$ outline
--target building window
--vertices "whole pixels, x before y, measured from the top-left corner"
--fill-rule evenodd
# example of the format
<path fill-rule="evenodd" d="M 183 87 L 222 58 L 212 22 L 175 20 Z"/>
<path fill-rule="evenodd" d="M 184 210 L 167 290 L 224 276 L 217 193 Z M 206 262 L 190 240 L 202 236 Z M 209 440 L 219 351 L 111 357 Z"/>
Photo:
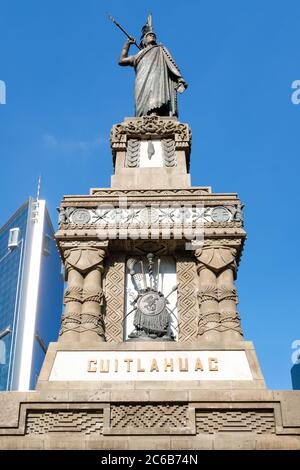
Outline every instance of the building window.
<path fill-rule="evenodd" d="M 6 363 L 6 345 L 4 340 L 3 339 L 4 337 L 10 333 L 11 333 L 12 330 L 11 330 L 10 326 L 0 331 L 0 365 L 5 365 Z"/>
<path fill-rule="evenodd" d="M 47 256 L 49 256 L 51 253 L 51 247 L 52 237 L 48 235 L 46 235 L 44 236 L 43 245 L 43 254 Z"/>
<path fill-rule="evenodd" d="M 4 340 L 0 340 L 0 365 L 5 365 L 6 363 L 6 346 Z"/>
<path fill-rule="evenodd" d="M 18 246 L 19 240 L 20 229 L 17 227 L 18 228 L 13 228 L 9 230 L 8 247 L 10 249 L 12 249 Z"/>

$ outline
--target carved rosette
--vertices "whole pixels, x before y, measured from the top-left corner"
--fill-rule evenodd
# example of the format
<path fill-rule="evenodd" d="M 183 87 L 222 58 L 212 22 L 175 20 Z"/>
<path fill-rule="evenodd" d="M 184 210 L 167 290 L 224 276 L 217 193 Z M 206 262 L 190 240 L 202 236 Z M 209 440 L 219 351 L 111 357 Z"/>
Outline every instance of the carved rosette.
<path fill-rule="evenodd" d="M 209 245 L 195 251 L 195 256 L 197 261 L 198 283 L 199 287 L 198 298 L 200 312 L 198 328 L 198 334 L 200 337 L 205 336 L 209 338 L 215 338 L 215 334 L 225 334 L 232 339 L 237 339 L 241 338 L 242 334 L 240 323 L 240 318 L 236 308 L 238 301 L 237 292 L 234 283 L 236 276 L 238 250 L 235 247 L 216 244 L 212 246 Z"/>
<path fill-rule="evenodd" d="M 65 250 L 64 253 L 66 276 L 68 284 L 64 294 L 64 301 L 65 309 L 62 318 L 60 333 L 60 337 L 64 340 L 87 340 L 101 338 L 103 341 L 105 337 L 103 316 L 101 309 L 103 302 L 102 280 L 103 262 L 106 253 L 104 249 L 88 246 L 79 246 Z"/>

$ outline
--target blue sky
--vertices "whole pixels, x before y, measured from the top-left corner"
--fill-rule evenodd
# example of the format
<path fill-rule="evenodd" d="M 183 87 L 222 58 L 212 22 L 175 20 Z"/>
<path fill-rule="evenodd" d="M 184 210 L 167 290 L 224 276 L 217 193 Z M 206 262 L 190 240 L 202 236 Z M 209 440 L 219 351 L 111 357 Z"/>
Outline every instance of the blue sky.
<path fill-rule="evenodd" d="M 29 195 L 36 193 L 38 174 L 42 175 L 41 197 L 46 199 L 56 225 L 56 208 L 64 194 L 87 194 L 90 187 L 109 187 L 112 170 L 109 136 L 110 126 L 133 114 L 133 69 L 118 67 L 117 62 L 124 36 L 104 17 L 107 10 L 138 38 L 147 15 L 151 10 L 158 40 L 167 46 L 176 60 L 190 88 L 180 97 L 180 120 L 189 123 L 193 132 L 192 164 L 191 169 L 193 186 L 210 185 L 214 192 L 237 192 L 245 205 L 245 226 L 248 236 L 239 272 L 238 284 L 240 300 L 239 309 L 246 338 L 253 341 L 269 388 L 290 389 L 291 343 L 300 337 L 300 319 L 298 293 L 300 288 L 298 236 L 299 228 L 299 140 L 300 106 L 291 102 L 291 83 L 300 78 L 300 57 L 299 38 L 300 4 L 298 0 L 189 0 L 183 4 L 168 0 L 161 1 L 39 0 L 0 0 L 0 80 L 5 81 L 7 89 L 7 105 L 0 105 L 1 208 L 0 226 Z"/>

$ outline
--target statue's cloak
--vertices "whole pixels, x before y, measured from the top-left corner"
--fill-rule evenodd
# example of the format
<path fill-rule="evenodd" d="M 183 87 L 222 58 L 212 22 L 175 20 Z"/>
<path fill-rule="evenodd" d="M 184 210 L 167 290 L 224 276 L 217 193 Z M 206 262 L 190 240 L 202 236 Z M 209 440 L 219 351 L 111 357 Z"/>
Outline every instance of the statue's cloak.
<path fill-rule="evenodd" d="M 154 45 L 141 50 L 134 58 L 134 65 L 136 73 L 135 88 L 135 115 L 138 117 L 145 115 L 150 111 L 159 108 L 164 108 L 165 115 L 178 116 L 177 107 L 176 90 L 178 79 L 181 78 L 181 74 L 169 52 L 163 45 Z"/>

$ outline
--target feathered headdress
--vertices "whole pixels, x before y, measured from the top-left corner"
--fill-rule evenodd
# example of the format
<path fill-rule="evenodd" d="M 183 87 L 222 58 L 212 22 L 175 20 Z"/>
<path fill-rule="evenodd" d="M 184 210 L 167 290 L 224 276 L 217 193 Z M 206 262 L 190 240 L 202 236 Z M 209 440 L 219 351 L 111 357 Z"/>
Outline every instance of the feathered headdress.
<path fill-rule="evenodd" d="M 152 21 L 152 16 L 150 13 L 148 16 L 147 22 L 143 27 L 141 33 L 141 39 L 140 37 L 141 42 L 140 44 L 142 48 L 144 46 L 143 41 L 144 37 L 151 32 L 151 33 L 156 34 L 153 32 Z"/>

